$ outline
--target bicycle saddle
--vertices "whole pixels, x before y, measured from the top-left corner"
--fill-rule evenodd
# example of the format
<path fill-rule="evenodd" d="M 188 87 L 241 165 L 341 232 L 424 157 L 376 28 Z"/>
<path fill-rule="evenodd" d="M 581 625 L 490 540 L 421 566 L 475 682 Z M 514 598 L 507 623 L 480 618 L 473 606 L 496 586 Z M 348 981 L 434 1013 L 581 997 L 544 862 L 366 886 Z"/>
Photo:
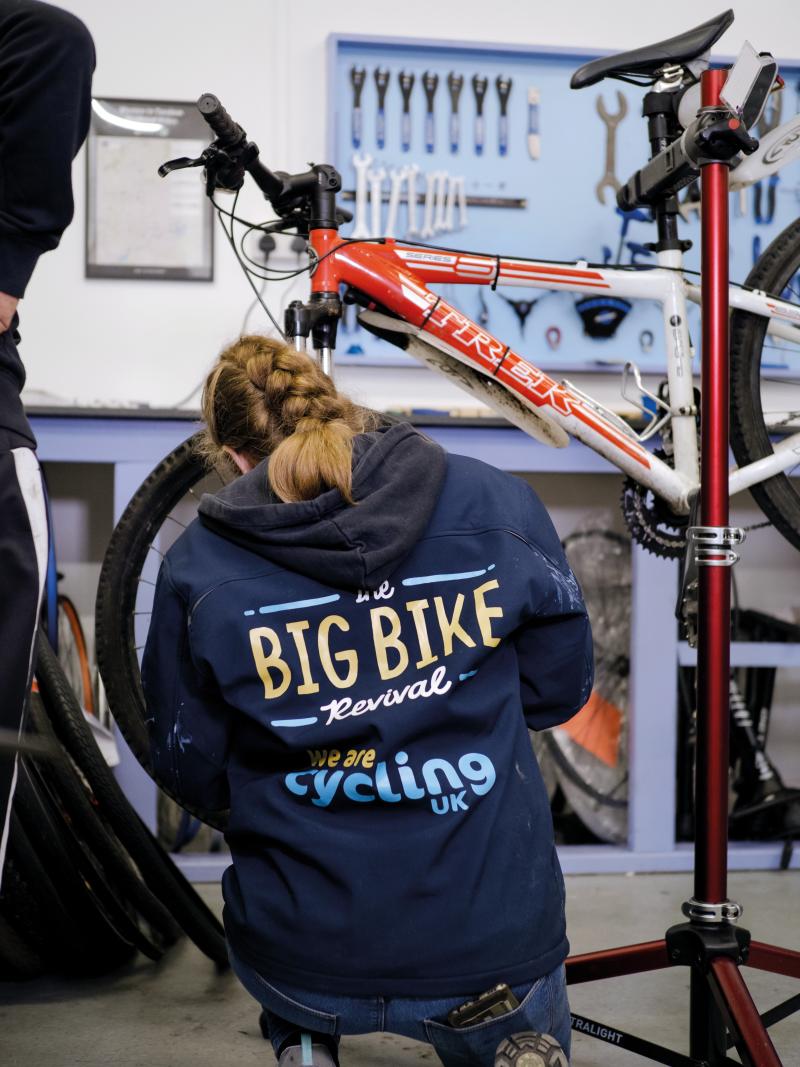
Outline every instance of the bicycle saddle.
<path fill-rule="evenodd" d="M 669 64 L 685 64 L 707 52 L 734 21 L 734 11 L 730 9 L 685 33 L 653 45 L 597 59 L 581 66 L 571 77 L 570 88 L 578 89 L 594 84 L 606 77 L 623 77 L 638 76 L 652 80 L 657 71 Z"/>

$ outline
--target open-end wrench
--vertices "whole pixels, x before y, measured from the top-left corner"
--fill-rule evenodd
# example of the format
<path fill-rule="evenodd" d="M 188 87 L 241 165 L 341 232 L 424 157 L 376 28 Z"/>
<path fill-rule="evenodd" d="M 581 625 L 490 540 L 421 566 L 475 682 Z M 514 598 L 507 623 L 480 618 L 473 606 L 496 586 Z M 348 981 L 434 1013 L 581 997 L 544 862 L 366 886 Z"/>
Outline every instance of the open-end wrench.
<path fill-rule="evenodd" d="M 475 99 L 476 111 L 474 133 L 475 151 L 477 155 L 482 155 L 484 146 L 484 129 L 483 106 L 485 96 L 488 86 L 488 78 L 475 74 L 472 79 L 472 86 Z"/>
<path fill-rule="evenodd" d="M 376 116 L 376 142 L 379 149 L 385 148 L 385 100 L 390 78 L 390 72 L 385 69 L 377 68 L 374 72 L 374 79 L 376 87 L 378 104 Z"/>
<path fill-rule="evenodd" d="M 426 98 L 425 135 L 425 148 L 428 153 L 433 153 L 435 145 L 434 100 L 439 81 L 438 74 L 426 70 L 422 76 L 422 83 Z"/>
<path fill-rule="evenodd" d="M 450 125 L 450 151 L 454 154 L 458 153 L 460 136 L 459 111 L 459 102 L 464 80 L 463 75 L 449 72 L 447 82 L 451 102 Z"/>
<path fill-rule="evenodd" d="M 512 78 L 498 75 L 495 82 L 499 100 L 500 112 L 498 131 L 498 148 L 500 156 L 505 156 L 508 151 L 508 120 L 507 111 L 508 101 L 512 86 Z"/>
<path fill-rule="evenodd" d="M 446 190 L 444 220 L 444 225 L 443 229 L 448 232 L 452 232 L 455 228 L 455 213 L 457 184 L 458 178 L 448 175 L 447 177 Z"/>
<path fill-rule="evenodd" d="M 419 235 L 418 216 L 417 185 L 417 179 L 419 172 L 419 166 L 415 163 L 407 167 L 407 196 L 408 220 L 406 236 L 412 236 Z"/>
<path fill-rule="evenodd" d="M 438 172 L 431 171 L 426 173 L 426 186 L 423 227 L 420 235 L 423 240 L 427 240 L 434 236 L 434 206 L 435 192 L 438 175 Z"/>
<path fill-rule="evenodd" d="M 383 167 L 379 166 L 367 173 L 370 190 L 371 228 L 370 237 L 382 237 L 381 226 L 383 183 L 387 173 Z"/>
<path fill-rule="evenodd" d="M 408 168 L 392 168 L 389 173 L 390 181 L 390 191 L 387 219 L 382 236 L 394 237 L 401 195 L 402 187 L 408 176 Z"/>
<path fill-rule="evenodd" d="M 468 222 L 467 202 L 465 188 L 465 176 L 459 176 L 456 180 L 457 185 L 456 189 L 456 193 L 459 210 L 459 228 L 462 229 L 466 227 Z"/>
<path fill-rule="evenodd" d="M 411 142 L 411 117 L 410 112 L 411 96 L 416 77 L 413 72 L 400 71 L 398 79 L 402 96 L 401 137 L 401 149 L 406 152 L 410 150 Z"/>
<path fill-rule="evenodd" d="M 446 192 L 448 175 L 446 171 L 438 171 L 436 174 L 434 232 L 443 232 L 446 228 L 446 220 L 445 216 L 446 200 Z"/>
<path fill-rule="evenodd" d="M 605 173 L 596 186 L 596 196 L 601 204 L 606 204 L 604 191 L 607 187 L 613 190 L 615 194 L 621 188 L 621 183 L 617 178 L 615 172 L 615 146 L 616 128 L 626 115 L 628 108 L 627 101 L 622 92 L 617 90 L 618 110 L 616 114 L 609 114 L 604 105 L 602 95 L 597 97 L 596 108 L 598 113 L 606 127 L 606 146 Z"/>
<path fill-rule="evenodd" d="M 361 96 L 366 76 L 366 68 L 353 66 L 350 72 L 350 79 L 353 91 L 352 115 L 351 120 L 351 139 L 353 148 L 359 148 L 362 140 L 362 119 Z"/>
<path fill-rule="evenodd" d="M 370 236 L 368 220 L 367 203 L 368 184 L 367 173 L 372 163 L 372 157 L 366 154 L 355 154 L 352 160 L 356 175 L 355 206 L 355 217 L 354 226 L 351 236 L 356 239 L 362 239 Z"/>

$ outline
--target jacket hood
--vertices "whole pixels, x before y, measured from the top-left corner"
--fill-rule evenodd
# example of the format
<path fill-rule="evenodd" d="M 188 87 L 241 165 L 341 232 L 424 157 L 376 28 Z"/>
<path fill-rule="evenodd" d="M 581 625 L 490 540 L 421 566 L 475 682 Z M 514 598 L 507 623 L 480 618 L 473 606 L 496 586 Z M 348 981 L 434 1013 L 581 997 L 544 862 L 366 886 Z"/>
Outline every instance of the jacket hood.
<path fill-rule="evenodd" d="M 342 589 L 374 589 L 387 579 L 423 535 L 439 496 L 448 461 L 444 450 L 409 424 L 401 423 L 355 436 L 353 447 L 353 494 L 356 504 L 350 506 L 335 488 L 311 500 L 294 503 L 280 502 L 268 486 L 268 459 L 214 494 L 203 494 L 199 509 L 200 521 L 212 531 L 285 568 Z"/>

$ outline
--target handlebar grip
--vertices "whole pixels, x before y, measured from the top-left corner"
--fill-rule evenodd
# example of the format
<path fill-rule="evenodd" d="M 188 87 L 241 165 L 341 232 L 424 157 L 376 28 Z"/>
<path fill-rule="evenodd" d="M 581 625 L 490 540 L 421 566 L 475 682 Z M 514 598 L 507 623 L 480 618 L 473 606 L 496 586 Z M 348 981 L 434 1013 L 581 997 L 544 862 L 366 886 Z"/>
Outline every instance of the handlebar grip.
<path fill-rule="evenodd" d="M 219 140 L 226 148 L 246 138 L 246 132 L 231 117 L 214 94 L 206 93 L 199 97 L 196 106 Z"/>

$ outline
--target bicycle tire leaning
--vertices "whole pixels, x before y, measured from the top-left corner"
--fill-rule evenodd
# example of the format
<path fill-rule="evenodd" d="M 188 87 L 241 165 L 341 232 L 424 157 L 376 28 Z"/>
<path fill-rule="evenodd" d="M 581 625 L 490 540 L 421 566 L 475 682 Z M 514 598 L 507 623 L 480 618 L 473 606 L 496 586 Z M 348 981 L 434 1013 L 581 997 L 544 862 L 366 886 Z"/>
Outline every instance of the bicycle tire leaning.
<path fill-rule="evenodd" d="M 175 920 L 196 945 L 221 968 L 227 968 L 228 962 L 224 931 L 221 924 L 159 844 L 129 802 L 101 753 L 60 664 L 44 632 L 39 630 L 36 674 L 45 707 L 57 737 L 88 782 L 103 815 L 139 870 L 148 887 L 170 911 Z"/>

